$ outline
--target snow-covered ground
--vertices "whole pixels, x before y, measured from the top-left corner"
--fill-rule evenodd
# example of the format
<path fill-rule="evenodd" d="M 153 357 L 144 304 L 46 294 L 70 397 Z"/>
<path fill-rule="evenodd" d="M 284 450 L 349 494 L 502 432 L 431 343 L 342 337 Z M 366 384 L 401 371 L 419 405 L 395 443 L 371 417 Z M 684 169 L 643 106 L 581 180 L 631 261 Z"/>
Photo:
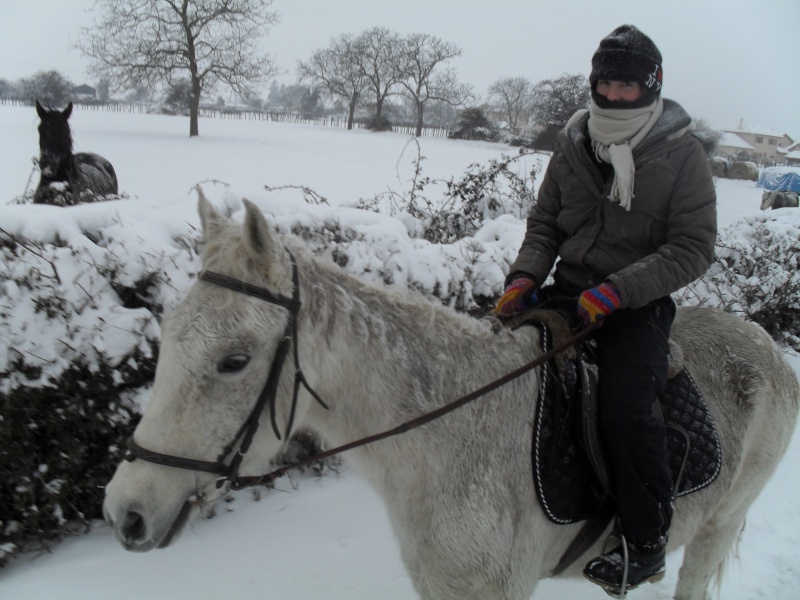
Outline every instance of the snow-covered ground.
<path fill-rule="evenodd" d="M 256 501 L 252 492 L 239 492 L 213 519 L 195 522 L 180 540 L 167 549 L 146 554 L 125 553 L 104 524 L 98 522 L 88 535 L 66 540 L 47 554 L 22 556 L 0 571 L 0 597 L 24 600 L 59 599 L 200 600 L 270 598 L 285 600 L 374 598 L 401 600 L 415 598 L 378 496 L 346 462 L 339 474 L 319 479 L 304 475 L 279 480 L 278 488 Z M 0 106 L 0 129 L 5 135 L 0 150 L 0 227 L 24 227 L 28 233 L 47 236 L 57 219 L 68 230 L 77 222 L 125 222 L 142 244 L 127 251 L 144 253 L 163 227 L 164 214 L 196 226 L 194 186 L 201 182 L 222 182 L 230 186 L 227 196 L 245 196 L 285 214 L 339 211 L 347 222 L 370 221 L 342 208 L 390 189 L 407 192 L 417 148 L 405 136 L 251 121 L 201 120 L 199 138 L 188 139 L 185 118 L 76 110 L 71 120 L 76 150 L 102 153 L 117 169 L 121 192 L 131 199 L 70 209 L 6 206 L 7 202 L 25 191 L 37 150 L 37 118 L 33 108 Z M 800 433 L 796 435 L 773 480 L 753 506 L 739 548 L 739 560 L 733 561 L 723 581 L 720 597 L 726 600 L 800 599 L 800 511 L 795 504 L 800 492 Z M 434 178 L 459 177 L 471 162 L 483 163 L 516 150 L 501 145 L 421 138 L 422 174 Z M 720 228 L 759 211 L 761 191 L 751 182 L 717 181 Z M 537 588 L 536 599 L 605 598 L 603 591 L 583 581 L 546 580 Z M 681 552 L 670 555 L 666 580 L 631 596 L 661 600 L 672 598 Z M 304 185 L 328 199 L 332 207 L 307 207 L 297 190 L 266 192 L 264 186 Z M 512 249 L 519 243 L 520 225 L 508 222 L 505 231 L 512 239 L 504 244 Z M 799 374 L 800 357 L 788 356 Z"/>

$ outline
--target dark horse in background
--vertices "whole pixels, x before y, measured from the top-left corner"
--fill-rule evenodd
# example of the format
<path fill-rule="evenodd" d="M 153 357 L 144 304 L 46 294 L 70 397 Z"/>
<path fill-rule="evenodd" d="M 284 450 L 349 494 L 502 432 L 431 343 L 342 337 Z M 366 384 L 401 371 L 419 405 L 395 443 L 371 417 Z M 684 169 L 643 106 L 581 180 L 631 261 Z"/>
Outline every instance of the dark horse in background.
<path fill-rule="evenodd" d="M 36 108 L 41 121 L 38 129 L 40 150 L 39 166 L 41 173 L 41 179 L 34 194 L 33 203 L 63 206 L 105 200 L 107 195 L 116 195 L 118 191 L 118 184 L 115 170 L 109 161 L 99 155 L 91 153 L 83 153 L 73 154 L 72 134 L 68 122 L 73 106 L 71 101 L 63 111 L 46 109 L 36 100 Z"/>

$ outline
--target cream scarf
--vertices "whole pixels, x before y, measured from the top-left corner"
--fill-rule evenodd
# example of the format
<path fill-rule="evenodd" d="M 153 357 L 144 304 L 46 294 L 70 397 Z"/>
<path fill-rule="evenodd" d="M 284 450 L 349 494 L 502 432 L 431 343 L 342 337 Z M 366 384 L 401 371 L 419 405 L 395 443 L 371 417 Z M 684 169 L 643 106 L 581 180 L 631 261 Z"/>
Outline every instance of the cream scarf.
<path fill-rule="evenodd" d="M 632 109 L 605 109 L 598 106 L 592 100 L 589 111 L 588 129 L 593 150 L 597 159 L 613 165 L 615 175 L 609 199 L 613 202 L 618 202 L 626 210 L 630 210 L 634 184 L 634 164 L 632 151 L 649 133 L 660 117 L 663 111 L 663 100 L 660 95 L 650 106 Z"/>

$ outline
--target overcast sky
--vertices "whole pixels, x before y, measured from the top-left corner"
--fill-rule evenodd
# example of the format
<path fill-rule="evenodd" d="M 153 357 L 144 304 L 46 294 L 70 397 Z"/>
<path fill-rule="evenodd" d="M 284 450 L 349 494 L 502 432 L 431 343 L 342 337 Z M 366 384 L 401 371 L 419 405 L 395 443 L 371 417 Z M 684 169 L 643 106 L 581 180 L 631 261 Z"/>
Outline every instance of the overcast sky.
<path fill-rule="evenodd" d="M 290 73 L 279 80 L 291 84 L 297 59 L 307 59 L 315 49 L 327 46 L 332 38 L 342 33 L 357 33 L 374 26 L 385 26 L 399 33 L 429 33 L 461 47 L 464 55 L 452 62 L 463 82 L 472 84 L 483 97 L 490 84 L 502 76 L 523 76 L 534 82 L 568 73 L 589 74 L 591 57 L 602 37 L 624 22 L 636 25 L 653 39 L 664 57 L 664 95 L 680 102 L 693 116 L 706 119 L 716 128 L 736 129 L 739 120 L 800 139 L 800 0 L 676 0 L 653 2 L 649 0 L 377 0 L 274 0 L 273 8 L 282 15 L 265 40 L 265 50 L 274 55 L 280 67 Z M 42 70 L 56 69 L 75 83 L 97 83 L 85 70 L 86 62 L 70 43 L 77 40 L 81 26 L 90 25 L 98 16 L 91 12 L 93 0 L 0 0 L 0 77 L 13 81 Z"/>

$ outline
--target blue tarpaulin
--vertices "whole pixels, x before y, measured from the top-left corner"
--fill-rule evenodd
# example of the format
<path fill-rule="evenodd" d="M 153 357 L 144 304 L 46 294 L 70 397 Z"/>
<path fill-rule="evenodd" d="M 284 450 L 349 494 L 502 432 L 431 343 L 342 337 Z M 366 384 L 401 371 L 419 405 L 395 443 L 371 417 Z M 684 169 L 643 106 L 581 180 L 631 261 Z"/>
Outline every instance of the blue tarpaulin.
<path fill-rule="evenodd" d="M 774 191 L 792 191 L 800 193 L 800 167 L 770 167 L 764 169 L 758 179 L 756 187 Z"/>

